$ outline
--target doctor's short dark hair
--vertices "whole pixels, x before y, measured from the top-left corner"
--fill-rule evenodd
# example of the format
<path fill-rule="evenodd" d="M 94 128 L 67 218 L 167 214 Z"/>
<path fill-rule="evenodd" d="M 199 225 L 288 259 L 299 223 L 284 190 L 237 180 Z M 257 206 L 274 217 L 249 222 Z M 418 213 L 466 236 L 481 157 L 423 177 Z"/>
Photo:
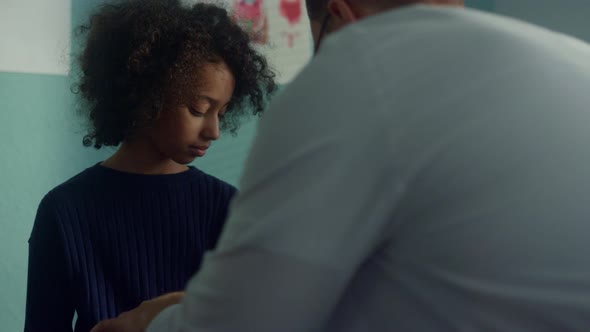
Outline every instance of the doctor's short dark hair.
<path fill-rule="evenodd" d="M 184 93 L 169 93 L 191 88 L 183 84 L 191 73 L 198 73 L 200 67 L 209 62 L 217 63 L 225 61 L 235 78 L 235 88 L 232 100 L 220 125 L 222 130 L 235 134 L 244 115 L 249 112 L 257 116 L 263 112 L 270 96 L 276 90 L 275 75 L 264 57 L 253 47 L 250 36 L 234 22 L 225 9 L 214 5 L 201 3 L 190 6 L 182 4 L 180 0 L 121 0 L 103 5 L 90 17 L 89 22 L 79 28 L 78 35 L 84 38 L 84 48 L 79 58 L 78 80 L 72 90 L 79 95 L 81 112 L 89 119 L 89 130 L 84 139 L 84 145 L 97 147 L 118 145 L 140 128 L 145 128 L 158 118 L 170 96 Z"/>
<path fill-rule="evenodd" d="M 312 19 L 321 19 L 327 12 L 327 5 L 329 1 L 330 0 L 306 0 L 306 4 L 309 17 Z"/>

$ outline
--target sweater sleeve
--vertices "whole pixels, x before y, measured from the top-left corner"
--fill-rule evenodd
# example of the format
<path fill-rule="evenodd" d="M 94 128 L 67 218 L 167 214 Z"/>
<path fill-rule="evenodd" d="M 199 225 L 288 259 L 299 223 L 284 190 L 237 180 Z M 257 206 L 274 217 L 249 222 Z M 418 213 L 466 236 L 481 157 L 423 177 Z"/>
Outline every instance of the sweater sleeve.
<path fill-rule="evenodd" d="M 29 241 L 29 254 L 25 327 L 25 332 L 36 332 L 40 331 L 53 332 L 72 331 L 72 324 L 74 309 L 68 278 L 63 244 L 59 233 L 55 209 L 47 195 L 40 204 Z"/>

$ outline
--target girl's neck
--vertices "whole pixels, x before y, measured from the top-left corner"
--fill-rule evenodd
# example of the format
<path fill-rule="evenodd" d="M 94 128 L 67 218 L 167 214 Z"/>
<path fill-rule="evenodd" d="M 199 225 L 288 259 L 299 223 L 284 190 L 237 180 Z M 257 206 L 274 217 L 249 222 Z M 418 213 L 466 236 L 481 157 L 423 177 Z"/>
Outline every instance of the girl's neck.
<path fill-rule="evenodd" d="M 175 174 L 188 170 L 187 166 L 179 164 L 172 160 L 164 157 L 151 146 L 144 141 L 125 141 L 121 146 L 116 153 L 102 163 L 102 166 L 129 173 L 144 174 L 154 175 L 155 174 Z"/>

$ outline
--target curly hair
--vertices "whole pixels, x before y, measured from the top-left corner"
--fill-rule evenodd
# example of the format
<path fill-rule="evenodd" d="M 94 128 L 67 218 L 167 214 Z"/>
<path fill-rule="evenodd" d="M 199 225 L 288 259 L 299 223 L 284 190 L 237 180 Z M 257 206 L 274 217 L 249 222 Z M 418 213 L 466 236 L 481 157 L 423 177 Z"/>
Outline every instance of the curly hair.
<path fill-rule="evenodd" d="M 218 63 L 222 61 L 226 63 L 235 77 L 235 90 L 225 116 L 221 121 L 221 129 L 235 134 L 243 116 L 249 111 L 256 115 L 261 115 L 271 94 L 276 91 L 275 75 L 263 55 L 254 49 L 249 35 L 234 22 L 225 9 L 211 4 L 196 4 L 190 7 L 181 4 L 179 0 L 128 0 L 103 5 L 90 18 L 89 23 L 80 27 L 79 32 L 86 37 L 85 47 L 79 58 L 80 76 L 75 88 L 83 103 L 82 111 L 88 115 L 90 130 L 84 138 L 84 146 L 93 146 L 98 149 L 104 146 L 116 146 L 139 130 L 152 124 L 163 110 L 169 97 L 180 98 L 180 90 L 187 89 L 186 83 L 195 70 L 209 62 Z"/>

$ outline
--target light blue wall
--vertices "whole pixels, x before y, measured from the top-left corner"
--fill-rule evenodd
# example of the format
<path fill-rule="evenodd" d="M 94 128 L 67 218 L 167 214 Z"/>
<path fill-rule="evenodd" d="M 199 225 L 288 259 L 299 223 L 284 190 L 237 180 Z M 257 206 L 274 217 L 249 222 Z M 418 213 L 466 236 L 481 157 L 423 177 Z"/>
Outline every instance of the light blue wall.
<path fill-rule="evenodd" d="M 82 149 L 71 114 L 71 99 L 67 77 L 0 73 L 0 154 L 2 158 L 0 165 L 0 184 L 1 188 L 0 211 L 0 298 L 5 299 L 0 306 L 0 331 L 21 331 L 24 308 L 27 256 L 27 241 L 37 205 L 44 193 L 86 165 L 97 161 L 102 157 L 97 152 Z"/>
<path fill-rule="evenodd" d="M 495 0 L 466 0 L 465 3 L 466 6 L 472 8 L 481 9 L 479 10 L 493 11 L 495 6 Z M 515 1 L 519 1 L 517 0 L 512 0 Z"/>
<path fill-rule="evenodd" d="M 495 12 L 501 14 L 518 18 L 564 33 L 577 37 L 586 41 L 590 41 L 590 0 L 495 0 Z"/>
<path fill-rule="evenodd" d="M 469 7 L 490 11 L 498 14 L 513 17 L 573 36 L 586 41 L 590 43 L 590 1 L 586 0 L 466 0 L 465 3 Z"/>

